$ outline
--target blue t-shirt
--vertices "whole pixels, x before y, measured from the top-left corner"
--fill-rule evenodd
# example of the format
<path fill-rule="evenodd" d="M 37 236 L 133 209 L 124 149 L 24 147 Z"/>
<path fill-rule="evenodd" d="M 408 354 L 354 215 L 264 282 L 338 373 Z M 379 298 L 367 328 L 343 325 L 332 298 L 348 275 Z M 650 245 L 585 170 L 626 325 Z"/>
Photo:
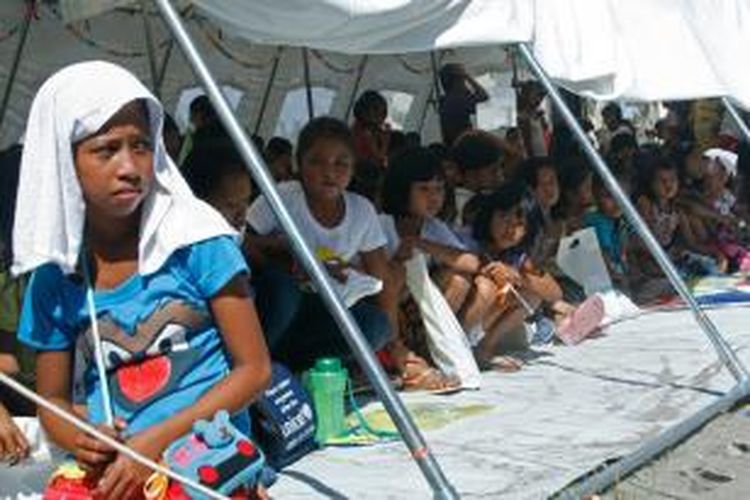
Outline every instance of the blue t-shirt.
<path fill-rule="evenodd" d="M 229 373 L 231 363 L 211 314 L 209 302 L 235 275 L 248 271 L 243 255 L 230 237 L 216 237 L 185 247 L 175 252 L 157 272 L 144 276 L 136 273 L 114 289 L 95 291 L 94 296 L 114 415 L 128 422 L 128 433 L 133 434 L 165 420 L 177 412 L 191 405 Z M 84 359 L 83 383 L 90 422 L 97 424 L 104 421 L 100 386 L 93 355 L 93 347 L 84 286 L 65 276 L 57 265 L 47 264 L 34 272 L 25 296 L 18 333 L 20 340 L 39 351 L 78 349 L 78 359 Z M 248 412 L 241 412 L 232 419 L 241 431 L 249 432 Z"/>

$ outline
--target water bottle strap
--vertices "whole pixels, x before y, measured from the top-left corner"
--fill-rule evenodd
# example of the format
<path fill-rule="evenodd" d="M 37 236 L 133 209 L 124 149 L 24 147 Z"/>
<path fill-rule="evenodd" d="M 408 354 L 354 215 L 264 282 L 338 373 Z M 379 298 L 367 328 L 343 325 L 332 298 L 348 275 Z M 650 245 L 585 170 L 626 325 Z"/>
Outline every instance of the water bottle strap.
<path fill-rule="evenodd" d="M 377 429 L 371 426 L 362 412 L 354 396 L 353 387 L 351 379 L 347 379 L 347 392 L 350 406 L 357 419 L 358 425 L 350 428 L 347 430 L 347 434 L 355 434 L 363 431 L 382 440 L 387 441 L 397 440 L 401 438 L 400 433 L 393 431 L 382 429 Z"/>

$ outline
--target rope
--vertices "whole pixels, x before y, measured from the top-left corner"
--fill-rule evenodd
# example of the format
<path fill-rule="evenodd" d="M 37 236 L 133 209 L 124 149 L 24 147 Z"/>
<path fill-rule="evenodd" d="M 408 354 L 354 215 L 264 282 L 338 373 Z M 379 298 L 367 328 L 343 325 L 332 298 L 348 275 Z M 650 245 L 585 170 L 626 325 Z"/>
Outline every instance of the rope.
<path fill-rule="evenodd" d="M 67 32 L 69 32 L 80 41 L 89 46 L 103 51 L 112 56 L 120 58 L 138 58 L 147 56 L 147 52 L 142 50 L 129 50 L 123 49 L 109 45 L 106 45 L 102 42 L 96 40 L 89 35 L 84 34 L 80 29 L 72 25 L 66 25 Z M 156 45 L 160 49 L 165 47 L 169 44 L 170 37 L 167 37 Z"/>
<path fill-rule="evenodd" d="M 221 500 L 228 500 L 228 498 L 220 494 L 149 459 L 132 450 L 125 445 L 104 434 L 94 427 L 75 416 L 54 405 L 0 371 L 0 382 L 36 404 L 40 407 L 45 409 L 71 424 L 80 430 L 94 437 L 140 464 L 198 491 L 210 498 Z"/>
<path fill-rule="evenodd" d="M 21 20 L 14 25 L 6 32 L 0 34 L 0 43 L 1 43 L 11 38 L 18 32 L 25 21 Z"/>
<path fill-rule="evenodd" d="M 423 69 L 417 67 L 411 64 L 404 56 L 400 55 L 393 55 L 400 63 L 405 69 L 411 73 L 418 75 L 425 75 L 431 71 L 431 67 L 429 66 Z"/>
<path fill-rule="evenodd" d="M 29 19 L 39 19 L 39 17 L 35 0 L 27 0 L 23 18 L 18 21 L 4 33 L 0 34 L 0 43 L 1 43 L 13 37 Z"/>
<path fill-rule="evenodd" d="M 204 22 L 196 17 L 194 19 L 201 32 L 206 38 L 211 45 L 225 57 L 231 61 L 245 68 L 252 70 L 263 70 L 270 64 L 272 64 L 276 56 L 272 55 L 267 61 L 262 62 L 252 61 L 243 58 L 232 52 L 221 40 L 221 36 L 212 33 L 210 29 L 206 27 Z"/>
<path fill-rule="evenodd" d="M 147 56 L 147 51 L 143 50 L 132 50 L 119 48 L 94 39 L 91 35 L 87 35 L 79 28 L 71 24 L 65 23 L 60 12 L 54 9 L 48 9 L 50 13 L 57 18 L 58 21 L 65 26 L 66 30 L 81 42 L 91 47 L 102 51 L 112 56 L 120 58 L 137 58 Z M 167 35 L 164 40 L 158 43 L 156 47 L 161 49 L 167 46 L 171 39 L 171 35 Z M 134 15 L 135 10 L 117 9 L 118 12 Z M 89 21 L 85 21 L 83 25 L 88 26 Z"/>
<path fill-rule="evenodd" d="M 317 60 L 318 60 L 328 69 L 333 72 L 341 74 L 351 74 L 355 71 L 356 67 L 352 67 L 344 68 L 346 67 L 337 66 L 333 63 L 326 59 L 324 55 L 319 51 L 315 49 L 310 50 Z"/>

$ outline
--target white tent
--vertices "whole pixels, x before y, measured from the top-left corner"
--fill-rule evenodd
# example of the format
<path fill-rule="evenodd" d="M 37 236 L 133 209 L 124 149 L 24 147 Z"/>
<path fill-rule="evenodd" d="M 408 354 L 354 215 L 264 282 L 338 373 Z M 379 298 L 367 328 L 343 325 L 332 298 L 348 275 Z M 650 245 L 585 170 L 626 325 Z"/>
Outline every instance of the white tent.
<path fill-rule="evenodd" d="M 414 99 L 404 123 L 406 130 L 420 129 L 427 113 L 424 135 L 428 140 L 438 137 L 437 125 L 428 102 L 432 88 L 431 50 L 444 61 L 465 61 L 473 74 L 509 72 L 510 60 L 502 45 L 530 42 L 539 61 L 559 84 L 591 97 L 639 100 L 683 99 L 725 95 L 750 108 L 750 69 L 739 63 L 750 40 L 750 4 L 743 0 L 534 0 L 380 0 L 351 2 L 347 0 L 253 0 L 195 0 L 182 3 L 192 20 L 188 25 L 202 52 L 211 55 L 211 68 L 219 81 L 245 92 L 238 114 L 248 128 L 253 131 L 278 46 L 285 47 L 259 132 L 266 137 L 272 135 L 275 118 L 288 91 L 304 86 L 300 47 L 310 47 L 311 83 L 337 91 L 329 113 L 344 117 L 354 91 L 363 54 L 368 56 L 359 88 L 387 89 L 409 93 Z M 0 136 L 0 145 L 17 139 L 36 88 L 55 69 L 80 59 L 105 58 L 126 66 L 148 81 L 152 80 L 144 27 L 136 2 L 124 0 L 64 0 L 40 2 L 31 28 Z M 5 0 L 0 7 L 0 78 L 7 79 L 25 9 L 24 0 Z M 194 76 L 177 49 L 167 62 L 161 95 L 168 109 L 174 109 L 181 91 L 194 85 Z M 151 21 L 157 67 L 161 62 L 171 39 L 160 19 L 152 12 Z"/>
<path fill-rule="evenodd" d="M 347 0 L 288 1 L 194 0 L 195 9 L 231 33 L 254 43 L 310 47 L 349 54 L 415 52 L 462 47 L 484 47 L 521 42 L 532 42 L 536 56 L 554 79 L 596 96 L 646 100 L 692 98 L 729 95 L 746 105 L 750 104 L 750 70 L 737 66 L 750 40 L 750 4 L 742 0 L 540 0 L 378 0 L 351 2 Z M 70 20 L 87 16 L 86 6 L 94 3 L 86 0 L 62 0 Z M 126 4 L 130 2 L 109 0 L 97 3 L 100 10 L 107 4 Z"/>
<path fill-rule="evenodd" d="M 202 44 L 204 54 L 206 44 L 248 71 L 258 65 L 228 53 L 224 37 L 237 39 L 237 48 L 251 44 L 253 55 L 275 50 L 275 46 L 299 46 L 335 52 L 343 64 L 364 54 L 380 54 L 391 62 L 367 81 L 378 82 L 398 60 L 403 67 L 407 53 L 427 54 L 433 51 L 466 50 L 465 59 L 476 64 L 486 56 L 490 62 L 501 45 L 521 42 L 521 52 L 544 82 L 552 98 L 587 149 L 587 154 L 681 293 L 688 302 L 720 356 L 739 383 L 712 408 L 722 408 L 746 394 L 750 386 L 745 369 L 695 303 L 671 263 L 617 185 L 616 181 L 589 143 L 537 62 L 559 83 L 586 95 L 632 99 L 667 99 L 727 96 L 742 104 L 748 105 L 747 72 L 731 65 L 749 34 L 742 30 L 749 8 L 739 0 L 701 3 L 675 0 L 616 2 L 501 0 L 386 0 L 353 2 L 346 0 L 241 2 L 237 0 L 196 0 L 188 3 L 195 30 L 214 30 Z M 32 60 L 38 71 L 27 74 L 26 87 L 29 99 L 39 82 L 58 66 L 80 59 L 62 41 L 73 29 L 77 40 L 106 53 L 143 76 L 158 80 L 157 59 L 108 47 L 73 28 L 58 28 L 58 35 L 30 52 L 40 58 L 49 57 L 46 64 Z M 149 29 L 137 31 L 120 16 L 131 15 L 135 23 L 137 12 L 124 13 L 111 10 L 131 2 L 117 1 L 63 0 L 53 3 L 68 20 L 92 18 L 83 28 L 124 36 L 125 47 L 132 47 L 133 38 L 148 38 Z M 360 345 L 353 321 L 338 302 L 321 267 L 304 244 L 280 201 L 274 200 L 274 209 L 303 259 L 323 288 L 325 299 L 349 331 L 348 335 L 362 360 L 373 364 L 372 354 Z M 245 159 L 250 162 L 266 194 L 275 193 L 270 180 L 259 164 L 258 156 L 225 105 L 210 73 L 203 68 L 199 56 L 191 58 Z M 188 69 L 169 67 L 164 88 L 167 104 L 183 83 Z M 433 458 L 417 437 L 404 433 L 405 423 L 402 432 L 420 466 Z M 676 432 L 658 439 L 658 449 L 706 420 L 703 412 Z M 212 64 L 222 82 L 238 75 L 228 62 Z M 446 487 L 437 468 L 422 467 L 433 486 Z M 236 80 L 241 88 L 250 89 L 256 82 L 251 70 Z M 165 0 L 159 6 L 170 15 L 175 33 L 180 33 L 180 22 Z M 185 34 L 179 36 L 183 50 L 193 49 Z M 321 64 L 336 73 L 335 65 L 322 56 Z M 391 413 L 401 411 L 398 401 L 391 399 Z M 17 110 L 25 109 L 23 99 L 16 100 Z M 147 29 L 150 23 L 148 14 L 141 22 Z M 163 46 L 155 28 L 156 47 Z M 654 456 L 651 448 L 638 456 Z M 429 71 L 424 71 L 421 84 L 425 85 Z M 49 9 L 50 23 L 57 16 Z M 527 44 L 533 47 L 535 57 L 528 51 Z M 41 39 L 50 34 L 42 30 Z"/>

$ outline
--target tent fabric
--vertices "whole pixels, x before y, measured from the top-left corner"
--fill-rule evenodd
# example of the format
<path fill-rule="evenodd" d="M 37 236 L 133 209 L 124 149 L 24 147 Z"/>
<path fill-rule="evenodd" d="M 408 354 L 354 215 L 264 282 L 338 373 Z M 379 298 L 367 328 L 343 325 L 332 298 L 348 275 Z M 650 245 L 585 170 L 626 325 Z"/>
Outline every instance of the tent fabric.
<path fill-rule="evenodd" d="M 273 135 L 273 119 L 288 91 L 304 86 L 300 45 L 309 46 L 313 83 L 337 91 L 330 113 L 344 117 L 363 54 L 369 55 L 359 91 L 368 88 L 398 90 L 415 96 L 404 127 L 407 131 L 422 128 L 426 142 L 439 137 L 438 123 L 430 103 L 432 89 L 430 51 L 436 50 L 440 62 L 464 61 L 472 74 L 508 72 L 511 60 L 501 45 L 524 41 L 532 43 L 534 53 L 555 81 L 571 90 L 597 99 L 666 100 L 728 95 L 750 110 L 750 68 L 739 63 L 750 40 L 750 4 L 745 0 L 599 0 L 357 0 L 252 0 L 181 0 L 175 3 L 182 8 L 189 5 L 187 26 L 218 80 L 246 92 L 238 111 L 242 124 L 253 127 L 278 44 L 285 47 L 260 134 L 266 137 Z M 149 84 L 151 79 L 141 16 L 131 0 L 58 0 L 38 4 L 0 135 L 0 146 L 6 146 L 19 137 L 34 93 L 45 78 L 66 64 L 89 59 L 105 59 L 127 67 Z M 7 0 L 0 3 L 0 80 L 7 78 L 25 10 L 25 0 Z M 178 48 L 173 49 L 160 96 L 167 109 L 173 109 L 182 90 L 195 85 L 194 75 Z M 161 62 L 171 35 L 151 11 L 157 58 Z"/>
<path fill-rule="evenodd" d="M 449 48 L 531 42 L 537 57 L 553 78 L 573 91 L 599 99 L 663 100 L 729 96 L 745 108 L 750 107 L 750 70 L 739 63 L 750 40 L 750 4 L 744 0 L 641 0 L 449 0 L 290 0 L 283 2 L 272 0 L 192 0 L 195 9 L 235 35 L 255 43 L 312 47 L 350 54 L 427 51 Z M 62 0 L 72 17 L 103 10 L 91 7 L 91 0 Z M 121 4 L 122 0 L 106 0 L 109 5 Z"/>
<path fill-rule="evenodd" d="M 233 33 L 254 42 L 310 47 L 353 54 L 372 53 L 400 53 L 456 47 L 497 45 L 530 40 L 533 23 L 533 4 L 525 0 L 494 0 L 490 1 L 448 0 L 376 0 L 372 1 L 322 0 L 315 2 L 300 0 L 247 2 L 243 0 L 195 0 L 194 4 L 199 12 L 203 13 Z"/>
<path fill-rule="evenodd" d="M 540 62 L 555 79 L 570 89 L 585 95 L 600 99 L 663 100 L 689 99 L 728 95 L 745 108 L 750 104 L 750 70 L 738 63 L 750 41 L 750 4 L 742 0 L 709 0 L 698 2 L 687 0 L 642 0 L 589 2 L 585 0 L 569 0 L 561 2 L 538 1 L 534 40 L 534 51 Z"/>
<path fill-rule="evenodd" d="M 42 82 L 55 71 L 66 65 L 86 60 L 101 59 L 116 63 L 137 74 L 147 86 L 151 87 L 151 77 L 144 37 L 144 26 L 140 13 L 129 10 L 109 11 L 88 20 L 65 24 L 56 6 L 44 3 L 37 7 L 38 17 L 33 20 L 0 134 L 0 148 L 18 139 L 23 129 L 32 99 Z M 277 51 L 276 45 L 259 45 L 229 34 L 204 16 L 195 14 L 188 17 L 187 27 L 200 51 L 208 60 L 209 66 L 219 82 L 245 92 L 237 113 L 242 124 L 252 131 L 260 109 L 260 103 Z M 403 92 L 413 95 L 414 101 L 404 123 L 405 130 L 419 130 L 424 112 L 427 117 L 423 131 L 425 142 L 439 138 L 439 125 L 429 100 L 433 86 L 429 52 L 374 55 L 368 57 L 359 91 L 370 88 Z M 342 118 L 346 112 L 362 57 L 316 49 L 309 51 L 312 84 L 334 90 L 336 95 L 329 113 Z M 304 86 L 301 49 L 284 46 L 260 133 L 264 138 L 274 135 L 274 117 L 281 108 L 288 92 Z M 479 75 L 491 71 L 510 75 L 510 60 L 506 51 L 498 46 L 445 50 L 438 55 L 439 60 L 445 62 L 463 61 L 472 74 Z M 174 46 L 167 66 L 160 96 L 166 110 L 174 111 L 182 91 L 198 84 L 193 72 L 179 49 Z M 0 83 L 6 80 L 19 35 L 9 35 L 22 20 L 25 11 L 24 0 L 0 1 Z M 162 22 L 153 14 L 151 24 L 159 65 L 166 52 L 170 36 Z"/>

